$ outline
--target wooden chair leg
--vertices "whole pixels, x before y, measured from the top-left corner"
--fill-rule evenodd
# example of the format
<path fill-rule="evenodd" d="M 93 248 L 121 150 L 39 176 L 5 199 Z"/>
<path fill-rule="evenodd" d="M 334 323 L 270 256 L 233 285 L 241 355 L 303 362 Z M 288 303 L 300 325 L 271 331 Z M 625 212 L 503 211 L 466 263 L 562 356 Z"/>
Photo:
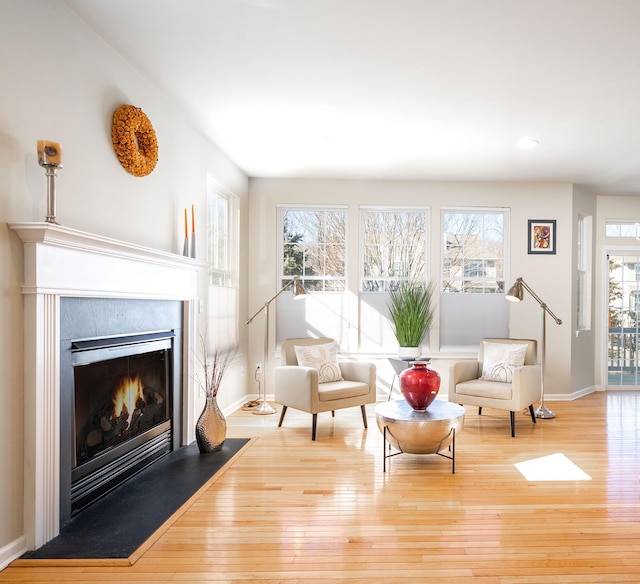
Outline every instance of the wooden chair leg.
<path fill-rule="evenodd" d="M 478 415 L 481 415 L 482 413 L 482 407 L 480 407 L 482 406 L 478 407 Z"/>
<path fill-rule="evenodd" d="M 369 428 L 368 427 L 367 417 L 365 405 L 361 405 L 361 409 L 364 426 L 365 429 Z"/>
<path fill-rule="evenodd" d="M 316 441 L 317 418 L 317 413 L 313 413 L 315 414 L 312 414 L 312 441 Z"/>
<path fill-rule="evenodd" d="M 281 415 L 279 420 L 278 427 L 281 427 L 282 424 L 287 410 L 287 406 L 282 406 L 282 408 Z"/>
<path fill-rule="evenodd" d="M 511 436 L 514 437 L 515 437 L 515 413 L 514 411 L 510 411 L 510 416 Z"/>
<path fill-rule="evenodd" d="M 333 411 L 331 413 L 333 418 L 335 418 L 335 410 L 331 410 Z"/>
<path fill-rule="evenodd" d="M 535 414 L 534 410 L 533 405 L 530 405 L 529 408 L 530 415 L 532 420 L 534 424 L 537 423 Z"/>

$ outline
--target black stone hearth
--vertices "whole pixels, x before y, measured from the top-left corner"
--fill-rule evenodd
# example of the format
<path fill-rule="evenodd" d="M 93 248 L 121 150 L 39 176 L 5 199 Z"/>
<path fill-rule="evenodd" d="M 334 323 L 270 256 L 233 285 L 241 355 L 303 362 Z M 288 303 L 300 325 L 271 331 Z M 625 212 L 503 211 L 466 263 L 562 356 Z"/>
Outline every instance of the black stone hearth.
<path fill-rule="evenodd" d="M 93 504 L 66 524 L 58 536 L 37 550 L 25 553 L 21 559 L 95 559 L 128 558 L 203 485 L 247 443 L 249 439 L 227 439 L 221 450 L 215 453 L 200 454 L 196 444 L 173 451 Z"/>

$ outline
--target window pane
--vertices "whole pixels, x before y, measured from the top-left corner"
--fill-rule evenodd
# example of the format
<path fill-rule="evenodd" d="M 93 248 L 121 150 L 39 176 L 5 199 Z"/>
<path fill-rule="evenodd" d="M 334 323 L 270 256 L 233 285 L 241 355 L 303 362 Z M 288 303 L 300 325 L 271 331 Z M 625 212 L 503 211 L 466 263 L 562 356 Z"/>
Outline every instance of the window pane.
<path fill-rule="evenodd" d="M 480 339 L 487 336 L 508 337 L 508 304 L 502 296 L 505 291 L 505 257 L 508 210 L 449 209 L 442 212 L 442 292 L 439 303 L 440 315 L 440 348 L 445 351 L 455 349 L 476 350 Z"/>
<path fill-rule="evenodd" d="M 310 291 L 344 290 L 346 273 L 345 259 L 346 255 L 346 212 L 342 210 L 328 209 L 282 209 L 283 236 L 282 245 L 282 277 L 296 275 L 300 277 L 305 288 Z M 326 284 L 327 279 L 338 280 L 339 283 Z"/>
<path fill-rule="evenodd" d="M 471 211 L 448 211 L 443 213 L 442 229 L 443 233 L 442 292 L 497 293 L 504 291 L 504 223 L 505 213 L 501 211 Z"/>
<path fill-rule="evenodd" d="M 427 271 L 426 269 L 428 233 L 428 211 L 423 209 L 390 209 L 361 209 L 362 256 L 360 273 L 361 279 L 361 291 L 387 291 L 389 279 L 425 279 Z"/>
<path fill-rule="evenodd" d="M 212 189 L 207 192 L 207 254 L 211 269 L 210 284 L 221 286 L 230 286 L 232 279 L 231 227 L 231 219 L 233 212 L 233 197 L 216 191 Z"/>
<path fill-rule="evenodd" d="M 605 233 L 606 237 L 625 238 L 640 238 L 640 220 L 606 220 Z"/>

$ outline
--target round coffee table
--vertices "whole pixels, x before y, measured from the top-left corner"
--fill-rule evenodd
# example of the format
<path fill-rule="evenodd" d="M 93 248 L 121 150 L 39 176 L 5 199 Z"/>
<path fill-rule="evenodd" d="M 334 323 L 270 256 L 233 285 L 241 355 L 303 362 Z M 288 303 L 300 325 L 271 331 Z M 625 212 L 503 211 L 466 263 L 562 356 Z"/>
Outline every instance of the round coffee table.
<path fill-rule="evenodd" d="M 452 473 L 455 474 L 455 434 L 462 428 L 465 411 L 462 406 L 441 400 L 436 400 L 424 411 L 417 411 L 410 407 L 404 399 L 379 403 L 375 409 L 376 417 L 379 430 L 383 433 L 383 471 L 386 472 L 386 459 L 402 453 L 421 454 L 437 454 L 452 460 Z M 450 455 L 440 452 L 446 448 L 450 451 Z M 391 454 L 391 446 L 399 451 Z"/>

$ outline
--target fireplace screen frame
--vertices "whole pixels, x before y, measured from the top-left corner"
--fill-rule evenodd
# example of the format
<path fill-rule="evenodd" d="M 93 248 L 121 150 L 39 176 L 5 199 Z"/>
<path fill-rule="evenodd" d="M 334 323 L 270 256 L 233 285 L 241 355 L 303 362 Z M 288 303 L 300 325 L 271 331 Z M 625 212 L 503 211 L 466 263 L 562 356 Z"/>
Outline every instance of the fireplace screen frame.
<path fill-rule="evenodd" d="M 106 363 L 119 359 L 157 352 L 164 352 L 164 375 L 165 385 L 163 391 L 167 404 L 167 419 L 158 424 L 139 433 L 120 444 L 108 448 L 89 459 L 78 464 L 74 447 L 71 462 L 71 490 L 70 495 L 71 517 L 172 450 L 173 436 L 172 420 L 173 410 L 172 368 L 173 364 L 172 354 L 175 337 L 173 330 L 152 332 L 94 339 L 76 340 L 71 341 L 71 363 L 74 373 L 76 367 Z M 74 398 L 72 418 L 74 427 L 76 423 Z M 75 427 L 72 432 L 75 446 Z"/>

